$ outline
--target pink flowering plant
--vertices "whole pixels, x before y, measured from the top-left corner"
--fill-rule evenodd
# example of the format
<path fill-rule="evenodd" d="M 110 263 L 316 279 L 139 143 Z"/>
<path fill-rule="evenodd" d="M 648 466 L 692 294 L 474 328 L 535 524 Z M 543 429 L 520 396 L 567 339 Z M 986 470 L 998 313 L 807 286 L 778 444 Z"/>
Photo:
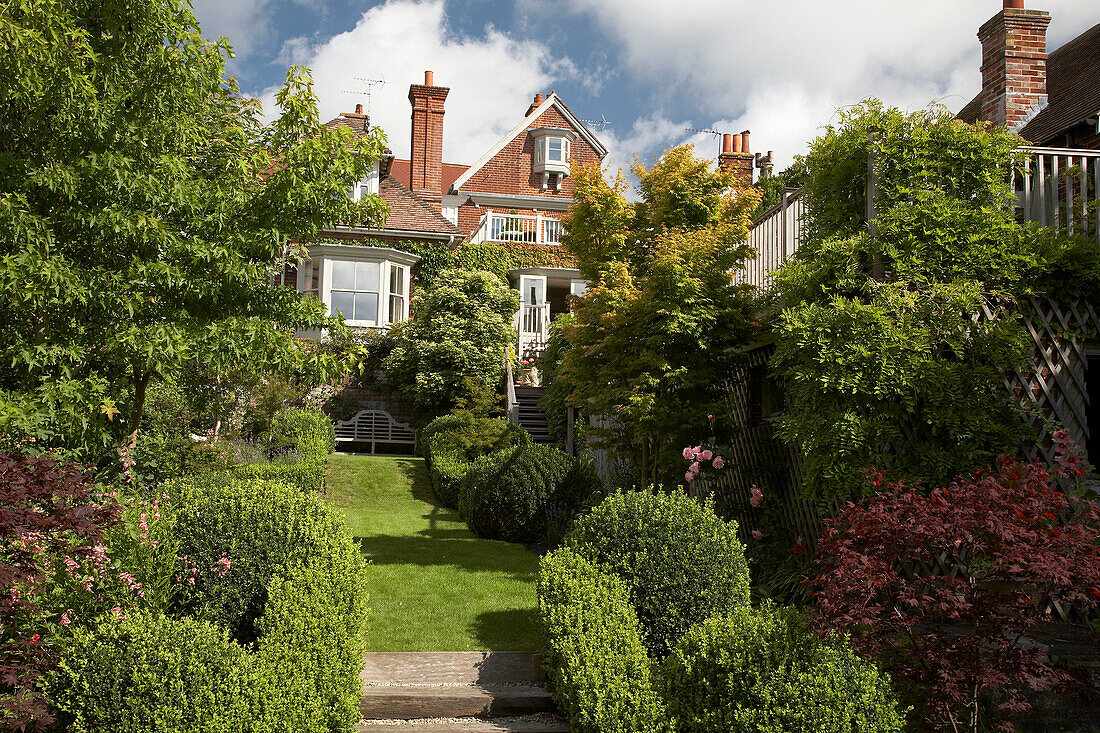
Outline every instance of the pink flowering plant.
<path fill-rule="evenodd" d="M 682 454 L 684 460 L 690 462 L 684 475 L 684 480 L 689 484 L 695 481 L 707 466 L 716 470 L 722 470 L 726 465 L 724 457 L 715 454 L 712 450 L 704 448 L 701 444 L 693 447 L 689 446 L 683 449 Z"/>

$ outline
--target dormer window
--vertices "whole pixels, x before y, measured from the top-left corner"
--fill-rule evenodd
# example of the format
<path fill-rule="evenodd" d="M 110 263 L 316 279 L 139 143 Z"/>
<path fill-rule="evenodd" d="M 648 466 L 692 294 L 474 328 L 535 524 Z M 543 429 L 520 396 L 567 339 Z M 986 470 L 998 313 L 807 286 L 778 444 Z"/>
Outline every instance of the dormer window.
<path fill-rule="evenodd" d="M 379 178 L 378 165 L 376 161 L 372 170 L 368 173 L 366 177 L 352 185 L 349 190 L 349 198 L 353 201 L 361 201 L 372 195 L 377 195 L 379 191 Z"/>
<path fill-rule="evenodd" d="M 532 173 L 541 174 L 541 188 L 560 189 L 562 178 L 569 173 L 569 164 L 571 143 L 577 136 L 571 129 L 544 127 L 528 129 L 533 139 Z"/>

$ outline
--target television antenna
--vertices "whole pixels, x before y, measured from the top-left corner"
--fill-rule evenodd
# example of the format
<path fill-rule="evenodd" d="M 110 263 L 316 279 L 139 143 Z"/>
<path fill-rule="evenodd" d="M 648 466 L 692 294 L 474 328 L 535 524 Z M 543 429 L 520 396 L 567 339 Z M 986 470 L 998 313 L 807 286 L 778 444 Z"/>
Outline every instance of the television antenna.
<path fill-rule="evenodd" d="M 601 118 L 597 120 L 578 118 L 580 122 L 585 123 L 599 129 L 612 126 L 611 122 L 607 120 L 605 116 L 601 114 Z"/>
<path fill-rule="evenodd" d="M 721 137 L 722 133 L 718 131 L 710 129 L 705 129 L 685 128 L 685 131 L 694 133 L 715 135 L 716 136 Z"/>
<path fill-rule="evenodd" d="M 372 96 L 376 89 L 385 85 L 385 78 L 372 79 L 361 77 L 351 77 L 355 80 L 366 84 L 367 88 L 358 90 L 341 90 L 342 93 L 356 95 L 361 95 L 365 94 L 367 99 L 367 113 L 369 116 L 371 109 L 371 104 Z"/>

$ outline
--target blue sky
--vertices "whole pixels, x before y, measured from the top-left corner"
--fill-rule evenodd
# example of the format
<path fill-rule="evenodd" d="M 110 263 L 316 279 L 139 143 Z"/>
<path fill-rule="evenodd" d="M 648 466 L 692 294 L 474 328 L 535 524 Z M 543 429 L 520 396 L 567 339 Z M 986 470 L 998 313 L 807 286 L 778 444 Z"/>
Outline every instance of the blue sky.
<path fill-rule="evenodd" d="M 714 137 L 686 132 L 685 127 L 728 132 L 751 129 L 753 152 L 772 149 L 783 166 L 842 108 L 871 95 L 912 110 L 937 101 L 956 111 L 980 89 L 978 26 L 1001 9 L 1001 0 L 770 0 L 392 0 L 195 0 L 195 8 L 206 35 L 229 37 L 238 55 L 229 65 L 246 92 L 261 98 L 272 115 L 273 96 L 291 62 L 313 67 L 323 120 L 367 101 L 365 79 L 384 79 L 369 98 L 372 122 L 386 130 L 394 153 L 407 158 L 409 131 L 408 86 L 432 68 L 437 84 L 451 87 L 445 120 L 444 159 L 469 164 L 521 119 L 534 93 L 556 90 L 579 117 L 610 122 L 595 131 L 610 147 L 613 165 L 629 165 L 634 155 L 646 158 L 682 141 L 695 143 L 700 154 L 713 157 L 719 145 Z M 1049 10 L 1053 18 L 1047 38 L 1051 50 L 1100 21 L 1096 0 L 1029 0 L 1028 6 Z"/>

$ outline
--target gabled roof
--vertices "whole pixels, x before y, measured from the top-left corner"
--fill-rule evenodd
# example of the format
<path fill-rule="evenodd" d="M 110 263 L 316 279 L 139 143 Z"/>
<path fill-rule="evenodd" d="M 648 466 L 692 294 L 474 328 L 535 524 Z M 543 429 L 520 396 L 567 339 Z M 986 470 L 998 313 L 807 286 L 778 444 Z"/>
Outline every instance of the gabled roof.
<path fill-rule="evenodd" d="M 452 234 L 458 237 L 464 236 L 461 230 L 392 176 L 384 176 L 379 183 L 379 195 L 389 206 L 389 212 L 384 225 L 385 229 L 403 230 L 447 234 Z"/>
<path fill-rule="evenodd" d="M 541 104 L 533 109 L 521 122 L 495 144 L 472 165 L 455 180 L 450 190 L 459 190 L 475 174 L 519 135 L 523 133 L 549 108 L 555 107 L 584 140 L 589 144 L 601 159 L 607 155 L 608 150 L 580 120 L 569 109 L 554 92 L 551 92 Z"/>
<path fill-rule="evenodd" d="M 1034 144 L 1045 144 L 1060 134 L 1100 111 L 1100 23 L 1049 54 L 1047 62 L 1047 106 L 1020 130 L 1020 135 Z M 980 116 L 982 101 L 980 92 L 956 115 L 963 121 L 973 124 Z"/>

